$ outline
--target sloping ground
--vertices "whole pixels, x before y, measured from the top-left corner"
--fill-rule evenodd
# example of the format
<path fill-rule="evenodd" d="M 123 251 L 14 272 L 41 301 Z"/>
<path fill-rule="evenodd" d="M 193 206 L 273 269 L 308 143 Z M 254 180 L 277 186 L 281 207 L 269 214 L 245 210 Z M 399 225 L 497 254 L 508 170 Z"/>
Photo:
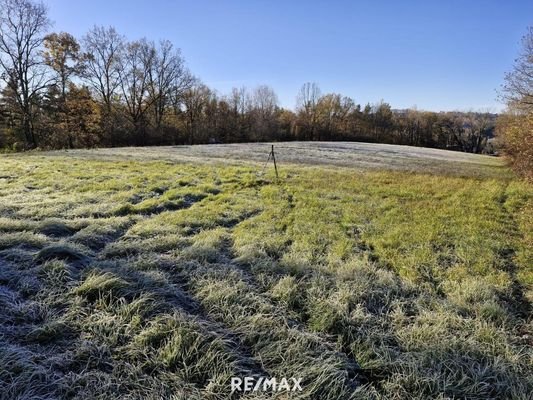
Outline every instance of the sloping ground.
<path fill-rule="evenodd" d="M 226 163 L 247 162 L 266 162 L 271 144 L 275 145 L 276 158 L 279 163 L 340 166 L 363 170 L 391 170 L 436 173 L 463 176 L 497 177 L 509 176 L 509 172 L 501 159 L 489 156 L 417 147 L 380 144 L 345 142 L 283 142 L 279 143 L 259 143 L 177 146 L 133 148 L 121 148 L 86 150 L 71 150 L 67 153 L 74 157 L 82 157 L 117 160 L 150 160 L 220 162 Z M 50 155 L 60 155 L 65 152 L 51 152 Z"/>
<path fill-rule="evenodd" d="M 420 150 L 424 161 L 443 174 L 409 173 L 361 168 L 311 168 L 283 162 L 280 182 L 275 182 L 271 170 L 260 176 L 261 163 L 239 163 L 234 152 L 214 164 L 197 154 L 195 161 L 173 152 L 186 152 L 186 148 L 151 148 L 64 152 L 0 157 L 0 399 L 110 398 L 159 399 L 287 398 L 287 393 L 230 394 L 230 377 L 258 376 L 302 378 L 303 391 L 294 398 L 329 399 L 528 398 L 533 388 L 531 307 L 533 274 L 533 189 L 513 179 L 492 158 L 455 154 L 474 168 L 455 176 L 451 160 L 428 160 L 431 150 Z M 249 160 L 269 152 L 266 145 L 242 145 L 233 150 Z M 219 145 L 195 148 L 190 151 L 212 151 L 224 157 Z M 306 152 L 325 152 L 306 143 Z"/>

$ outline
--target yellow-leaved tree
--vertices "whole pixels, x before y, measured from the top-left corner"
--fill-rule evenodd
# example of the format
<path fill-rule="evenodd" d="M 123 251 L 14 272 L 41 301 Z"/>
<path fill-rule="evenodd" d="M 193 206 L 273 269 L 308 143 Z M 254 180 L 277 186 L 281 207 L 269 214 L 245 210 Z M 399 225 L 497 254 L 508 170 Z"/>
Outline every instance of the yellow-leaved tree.
<path fill-rule="evenodd" d="M 497 124 L 497 132 L 502 141 L 505 150 L 510 159 L 515 170 L 529 180 L 533 180 L 533 25 L 528 30 L 522 41 L 522 47 L 521 52 L 516 60 L 512 71 L 506 74 L 502 92 L 502 96 L 507 105 L 507 110 L 499 118 Z"/>

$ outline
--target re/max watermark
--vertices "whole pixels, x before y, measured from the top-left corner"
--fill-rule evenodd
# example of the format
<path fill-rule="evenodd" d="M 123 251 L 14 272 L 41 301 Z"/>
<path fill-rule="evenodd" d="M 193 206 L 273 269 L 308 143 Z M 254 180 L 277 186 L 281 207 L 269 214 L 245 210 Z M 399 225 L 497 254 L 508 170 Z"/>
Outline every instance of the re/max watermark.
<path fill-rule="evenodd" d="M 271 377 L 273 378 L 261 377 L 231 377 L 231 393 L 240 392 L 294 392 L 303 391 L 302 384 L 302 378 L 279 378 Z"/>

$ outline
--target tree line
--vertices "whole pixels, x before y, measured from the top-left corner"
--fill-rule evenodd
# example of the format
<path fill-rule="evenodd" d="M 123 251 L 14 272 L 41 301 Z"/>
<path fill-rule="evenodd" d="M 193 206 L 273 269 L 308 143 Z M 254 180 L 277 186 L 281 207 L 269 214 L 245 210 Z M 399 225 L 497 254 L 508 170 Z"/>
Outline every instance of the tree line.
<path fill-rule="evenodd" d="M 407 110 L 394 110 L 386 103 L 360 105 L 352 98 L 335 93 L 322 94 L 317 83 L 305 83 L 299 91 L 295 110 L 280 107 L 277 95 L 271 87 L 262 85 L 252 89 L 234 88 L 230 93 L 220 94 L 203 83 L 189 71 L 180 50 L 169 40 L 154 41 L 144 38 L 130 41 L 111 27 L 96 26 L 79 39 L 66 32 L 52 33 L 46 7 L 41 3 L 30 0 L 0 0 L 0 100 L 0 147 L 18 150 L 36 148 L 67 148 L 109 146 L 133 146 L 295 140 L 338 140 L 389 143 L 450 149 L 478 153 L 491 151 L 490 140 L 493 134 L 496 116 L 488 113 L 434 112 Z"/>

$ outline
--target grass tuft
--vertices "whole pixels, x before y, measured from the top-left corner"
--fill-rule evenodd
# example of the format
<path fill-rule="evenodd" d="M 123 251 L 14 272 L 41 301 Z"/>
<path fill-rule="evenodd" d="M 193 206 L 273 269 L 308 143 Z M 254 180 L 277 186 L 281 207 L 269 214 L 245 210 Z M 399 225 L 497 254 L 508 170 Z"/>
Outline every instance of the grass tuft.
<path fill-rule="evenodd" d="M 74 294 L 85 297 L 90 301 L 94 301 L 108 293 L 119 297 L 128 293 L 126 289 L 130 288 L 130 284 L 121 278 L 110 272 L 106 272 L 95 270 L 89 273 L 80 285 L 73 290 Z"/>
<path fill-rule="evenodd" d="M 87 265 L 90 261 L 90 257 L 84 252 L 79 248 L 69 244 L 54 244 L 44 248 L 38 252 L 35 256 L 35 260 L 38 262 L 43 262 L 56 259 L 57 260 L 63 260 L 67 261 L 72 262 L 78 265 Z"/>
<path fill-rule="evenodd" d="M 42 223 L 39 228 L 39 232 L 47 236 L 58 238 L 71 236 L 75 231 L 75 230 L 63 222 L 58 220 L 49 220 Z"/>

